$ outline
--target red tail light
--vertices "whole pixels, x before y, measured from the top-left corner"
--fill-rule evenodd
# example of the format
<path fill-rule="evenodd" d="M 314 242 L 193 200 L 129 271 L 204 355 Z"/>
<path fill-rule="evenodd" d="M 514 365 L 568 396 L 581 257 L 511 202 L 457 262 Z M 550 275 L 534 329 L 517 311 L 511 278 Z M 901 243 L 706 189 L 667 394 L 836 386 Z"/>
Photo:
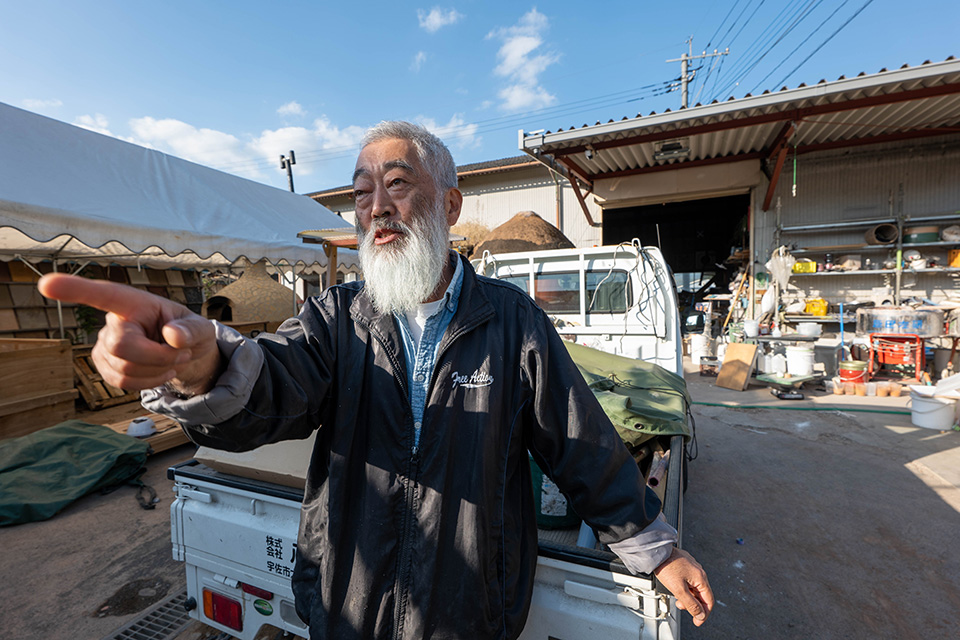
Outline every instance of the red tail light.
<path fill-rule="evenodd" d="M 253 595 L 255 597 L 270 601 L 275 596 L 272 592 L 245 583 L 241 583 L 241 588 L 243 592 Z"/>
<path fill-rule="evenodd" d="M 204 588 L 203 591 L 203 600 L 204 614 L 207 618 L 237 631 L 242 631 L 242 607 L 240 602 L 216 592 Z"/>

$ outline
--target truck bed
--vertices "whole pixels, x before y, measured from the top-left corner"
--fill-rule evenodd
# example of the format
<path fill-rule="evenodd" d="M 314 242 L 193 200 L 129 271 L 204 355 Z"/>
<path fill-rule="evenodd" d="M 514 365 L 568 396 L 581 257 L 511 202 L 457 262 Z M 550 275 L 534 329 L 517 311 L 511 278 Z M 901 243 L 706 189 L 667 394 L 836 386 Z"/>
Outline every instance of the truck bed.
<path fill-rule="evenodd" d="M 191 459 L 168 469 L 168 477 L 175 482 L 176 499 L 170 507 L 174 559 L 186 562 L 188 601 L 194 604 L 193 617 L 244 640 L 252 639 L 261 625 L 267 624 L 305 638 L 307 630 L 295 612 L 290 581 L 303 490 L 219 471 Z M 612 640 L 665 640 L 678 637 L 678 613 L 670 598 L 658 592 L 652 576 L 633 576 L 614 554 L 602 548 L 578 546 L 579 529 L 539 529 L 538 569 L 530 614 L 521 640 L 601 637 Z M 665 484 L 664 512 L 669 522 L 680 528 L 682 464 L 684 460 L 682 437 L 671 437 L 671 461 Z M 242 605 L 244 629 L 228 628 L 203 615 L 204 590 L 233 596 Z M 274 594 L 268 603 L 250 594 L 245 587 L 254 586 Z"/>

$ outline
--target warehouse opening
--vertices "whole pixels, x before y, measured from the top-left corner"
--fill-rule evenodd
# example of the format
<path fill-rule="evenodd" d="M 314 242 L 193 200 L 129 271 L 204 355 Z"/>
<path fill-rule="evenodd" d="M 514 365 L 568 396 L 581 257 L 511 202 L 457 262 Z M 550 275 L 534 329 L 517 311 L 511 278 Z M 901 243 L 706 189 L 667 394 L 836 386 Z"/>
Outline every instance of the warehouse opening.
<path fill-rule="evenodd" d="M 659 246 L 667 263 L 673 270 L 680 293 L 692 294 L 702 290 L 701 296 L 712 289 L 726 290 L 728 284 L 736 275 L 741 264 L 730 259 L 740 250 L 748 247 L 748 217 L 750 202 L 749 194 L 605 210 L 603 216 L 602 239 L 604 245 L 613 245 L 639 238 L 644 246 Z"/>

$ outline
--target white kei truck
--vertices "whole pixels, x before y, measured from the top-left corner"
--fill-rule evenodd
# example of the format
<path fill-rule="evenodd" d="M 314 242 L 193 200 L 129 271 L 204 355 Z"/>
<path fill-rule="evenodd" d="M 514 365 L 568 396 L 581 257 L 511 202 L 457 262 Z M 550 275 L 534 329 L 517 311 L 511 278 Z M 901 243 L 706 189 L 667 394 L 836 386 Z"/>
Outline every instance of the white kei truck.
<path fill-rule="evenodd" d="M 210 451 L 201 447 L 195 458 L 168 469 L 176 497 L 171 507 L 173 558 L 186 564 L 187 606 L 193 618 L 242 640 L 252 640 L 261 632 L 307 637 L 307 627 L 296 615 L 290 581 L 294 565 L 304 473 L 312 446 L 305 441 L 278 443 L 243 454 Z M 596 349 L 656 364 L 682 379 L 680 323 L 673 277 L 658 248 L 642 247 L 636 242 L 619 246 L 526 252 L 485 257 L 473 264 L 480 274 L 513 282 L 532 295 L 554 321 L 563 337 Z M 671 640 L 679 637 L 679 614 L 674 599 L 649 575 L 633 576 L 613 553 L 599 545 L 588 526 L 561 529 L 541 528 L 535 588 L 522 640 Z M 682 533 L 682 508 L 685 449 L 682 435 L 662 439 L 661 454 L 669 451 L 666 473 L 658 484 L 667 520 Z"/>

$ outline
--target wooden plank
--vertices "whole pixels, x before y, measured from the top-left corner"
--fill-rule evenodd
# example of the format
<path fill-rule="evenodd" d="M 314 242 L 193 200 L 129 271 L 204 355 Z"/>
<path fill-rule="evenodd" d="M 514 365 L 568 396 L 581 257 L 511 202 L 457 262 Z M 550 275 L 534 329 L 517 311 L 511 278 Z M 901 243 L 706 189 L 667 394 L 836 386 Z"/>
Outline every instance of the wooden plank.
<path fill-rule="evenodd" d="M 86 405 L 92 408 L 99 402 L 100 398 L 89 377 L 83 374 L 75 360 L 74 365 L 75 381 L 78 386 L 78 389 Z"/>
<path fill-rule="evenodd" d="M 15 309 L 0 309 L 0 331 L 15 331 L 19 330 L 19 324 L 17 319 Z"/>
<path fill-rule="evenodd" d="M 753 371 L 756 359 L 757 349 L 757 344 L 729 343 L 727 347 L 722 365 L 715 384 L 724 388 L 741 391 L 746 389 Z"/>
<path fill-rule="evenodd" d="M 7 438 L 18 437 L 55 425 L 66 420 L 72 419 L 75 415 L 75 406 L 73 398 L 56 403 L 43 405 L 29 410 L 0 417 L 0 440 Z"/>
<path fill-rule="evenodd" d="M 78 393 L 76 389 L 54 392 L 0 404 L 0 417 L 44 407 L 66 401 L 70 401 L 74 400 L 78 397 Z"/>
<path fill-rule="evenodd" d="M 70 362 L 70 343 L 66 340 L 39 340 L 1 339 L 0 344 L 0 402 L 7 402 L 72 389 L 73 383 Z"/>
<path fill-rule="evenodd" d="M 21 308 L 16 310 L 17 319 L 19 324 L 19 328 L 23 330 L 29 330 L 46 329 L 49 325 L 46 310 L 45 308 Z"/>
<path fill-rule="evenodd" d="M 151 413 L 148 415 L 154 422 L 157 433 L 144 439 L 149 445 L 155 454 L 189 442 L 187 437 L 179 423 L 165 416 Z M 133 418 L 104 425 L 119 433 L 125 434 Z"/>
<path fill-rule="evenodd" d="M 8 263 L 10 279 L 15 282 L 35 283 L 39 280 L 39 276 L 28 266 L 19 260 L 15 260 Z"/>
<path fill-rule="evenodd" d="M 105 383 L 101 375 L 96 370 L 91 359 L 92 346 L 83 345 L 74 348 L 73 364 L 76 382 L 84 401 L 89 408 L 96 410 L 138 400 L 140 396 L 138 391 L 126 391 Z"/>

